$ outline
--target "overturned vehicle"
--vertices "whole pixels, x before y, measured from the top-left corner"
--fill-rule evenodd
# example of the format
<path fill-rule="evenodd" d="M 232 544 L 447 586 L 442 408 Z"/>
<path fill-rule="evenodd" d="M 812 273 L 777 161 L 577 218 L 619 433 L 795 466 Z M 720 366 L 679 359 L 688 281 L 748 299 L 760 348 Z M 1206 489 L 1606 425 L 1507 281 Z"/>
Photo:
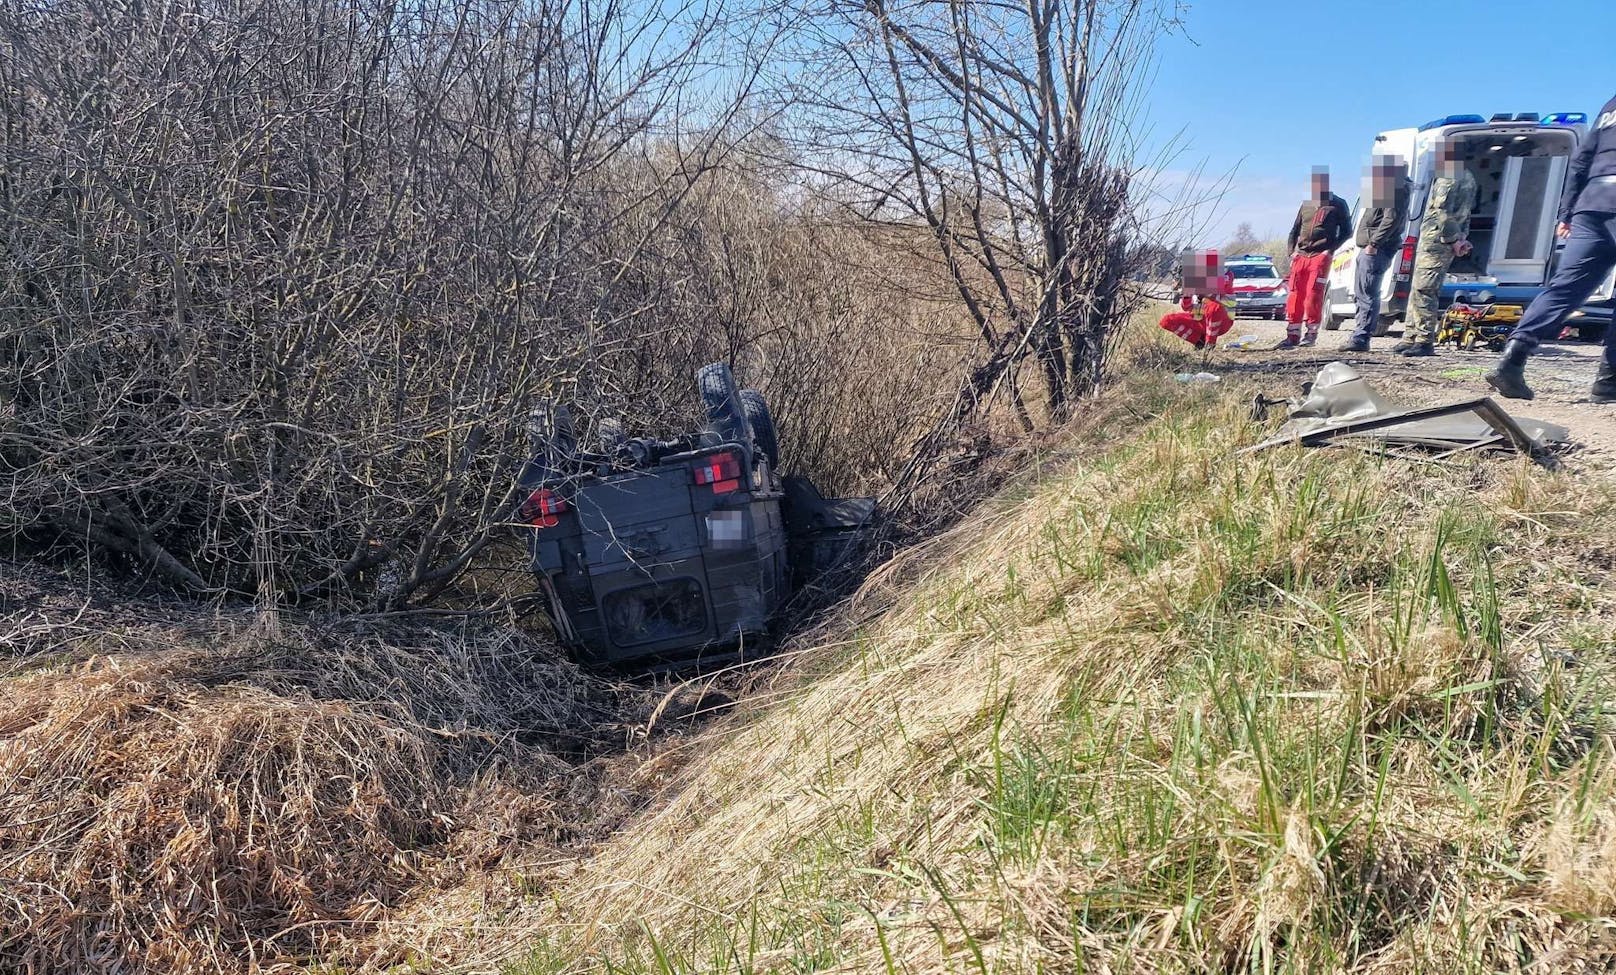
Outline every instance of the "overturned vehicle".
<path fill-rule="evenodd" d="M 754 389 L 738 389 L 728 365 L 716 362 L 695 374 L 706 420 L 701 430 L 667 440 L 627 437 L 620 420 L 597 421 L 593 449 L 580 449 L 571 415 L 563 406 L 552 411 L 535 435 L 535 452 L 521 475 L 519 518 L 531 527 L 531 563 L 557 637 L 586 663 L 633 667 L 688 664 L 727 658 L 759 644 L 788 596 L 854 555 L 876 511 L 873 498 L 825 499 L 806 477 L 780 475 L 776 428 L 764 397 Z"/>

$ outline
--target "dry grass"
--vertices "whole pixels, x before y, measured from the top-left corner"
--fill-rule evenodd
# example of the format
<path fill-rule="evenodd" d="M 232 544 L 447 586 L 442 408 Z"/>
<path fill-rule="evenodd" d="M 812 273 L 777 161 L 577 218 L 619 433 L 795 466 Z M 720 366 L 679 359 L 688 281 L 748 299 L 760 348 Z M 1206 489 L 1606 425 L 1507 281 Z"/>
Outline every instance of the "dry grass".
<path fill-rule="evenodd" d="M 487 883 L 508 890 L 630 811 L 633 800 L 601 787 L 599 765 L 628 744 L 626 723 L 650 707 L 649 693 L 587 678 L 544 645 L 509 631 L 410 630 L 351 621 L 266 624 L 254 616 L 144 605 L 144 620 L 102 593 L 85 592 L 36 568 L 10 565 L 5 578 L 10 676 L 0 677 L 0 971 L 257 971 L 333 962 L 381 967 L 441 950 L 460 933 L 432 928 L 416 905 Z"/>
<path fill-rule="evenodd" d="M 719 730 L 661 807 L 634 824 L 583 868 L 503 963 L 523 972 L 1063 972 L 1383 972 L 1608 971 L 1616 958 L 1609 916 L 1616 893 L 1616 806 L 1610 732 L 1613 525 L 1608 487 L 1508 462 L 1482 462 L 1465 473 L 1338 452 L 1283 452 L 1238 459 L 1232 449 L 1252 437 L 1236 392 L 1162 390 L 1155 372 L 1115 394 L 1146 428 L 1136 437 L 1072 463 L 882 577 L 902 581 L 887 611 L 805 655 L 793 684 Z"/>
<path fill-rule="evenodd" d="M 706 736 L 623 750 L 662 695 L 600 685 L 511 634 L 426 633 L 117 603 L 77 586 L 0 587 L 10 638 L 0 681 L 0 970 L 496 969 L 514 972 L 1601 972 L 1616 962 L 1616 807 L 1610 729 L 1615 520 L 1608 486 L 1511 462 L 1480 462 L 1462 472 L 1341 452 L 1232 453 L 1258 434 L 1244 423 L 1240 391 L 1162 387 L 1163 351 L 1135 350 L 1138 375 L 1093 409 L 1058 457 L 951 531 L 886 567 L 841 617 Z"/>

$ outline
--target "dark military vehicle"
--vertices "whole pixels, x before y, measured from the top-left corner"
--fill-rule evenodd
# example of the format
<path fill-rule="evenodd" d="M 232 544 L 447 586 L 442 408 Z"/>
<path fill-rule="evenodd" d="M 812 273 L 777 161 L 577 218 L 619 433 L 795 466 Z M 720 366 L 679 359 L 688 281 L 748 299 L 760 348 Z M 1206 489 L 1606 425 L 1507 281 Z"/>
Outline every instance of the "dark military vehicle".
<path fill-rule="evenodd" d="M 763 397 L 755 390 L 738 390 L 727 364 L 703 366 L 696 376 L 707 422 L 700 431 L 668 440 L 626 437 L 619 421 L 598 422 L 596 450 L 579 450 L 569 411 L 557 408 L 536 438 L 536 452 L 522 473 L 520 518 L 532 526 L 532 564 L 557 636 L 588 663 L 637 666 L 687 663 L 731 654 L 765 636 L 776 612 L 793 591 L 849 556 L 875 513 L 872 498 L 825 500 L 806 478 L 780 476 L 776 428 Z"/>

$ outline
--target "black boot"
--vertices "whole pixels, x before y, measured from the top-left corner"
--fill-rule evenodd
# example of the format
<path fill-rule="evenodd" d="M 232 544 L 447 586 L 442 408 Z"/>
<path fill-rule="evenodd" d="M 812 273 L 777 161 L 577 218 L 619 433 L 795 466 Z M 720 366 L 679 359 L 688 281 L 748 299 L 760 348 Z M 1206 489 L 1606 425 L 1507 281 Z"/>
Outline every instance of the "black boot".
<path fill-rule="evenodd" d="M 1612 350 L 1607 347 L 1607 357 L 1601 360 L 1591 391 L 1591 400 L 1596 403 L 1611 403 L 1616 402 L 1616 367 L 1612 363 L 1609 354 Z"/>
<path fill-rule="evenodd" d="M 1506 398 L 1529 400 L 1534 398 L 1534 392 L 1527 386 L 1524 375 L 1524 367 L 1533 347 L 1519 340 L 1509 340 L 1493 370 L 1484 376 L 1486 382 Z"/>

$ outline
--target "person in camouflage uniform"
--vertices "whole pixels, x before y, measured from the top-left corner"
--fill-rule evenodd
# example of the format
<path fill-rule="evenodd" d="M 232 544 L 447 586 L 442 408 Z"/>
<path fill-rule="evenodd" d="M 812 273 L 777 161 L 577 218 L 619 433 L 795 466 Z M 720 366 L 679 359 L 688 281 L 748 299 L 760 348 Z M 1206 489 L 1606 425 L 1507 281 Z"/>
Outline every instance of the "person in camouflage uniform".
<path fill-rule="evenodd" d="M 1437 172 L 1433 179 L 1421 224 L 1414 265 L 1406 338 L 1391 349 L 1395 353 L 1410 357 L 1434 355 L 1434 340 L 1439 325 L 1438 304 L 1441 287 L 1452 261 L 1470 252 L 1468 237 L 1470 216 L 1479 197 L 1477 184 L 1465 165 L 1465 151 L 1452 143 L 1441 146 Z"/>

